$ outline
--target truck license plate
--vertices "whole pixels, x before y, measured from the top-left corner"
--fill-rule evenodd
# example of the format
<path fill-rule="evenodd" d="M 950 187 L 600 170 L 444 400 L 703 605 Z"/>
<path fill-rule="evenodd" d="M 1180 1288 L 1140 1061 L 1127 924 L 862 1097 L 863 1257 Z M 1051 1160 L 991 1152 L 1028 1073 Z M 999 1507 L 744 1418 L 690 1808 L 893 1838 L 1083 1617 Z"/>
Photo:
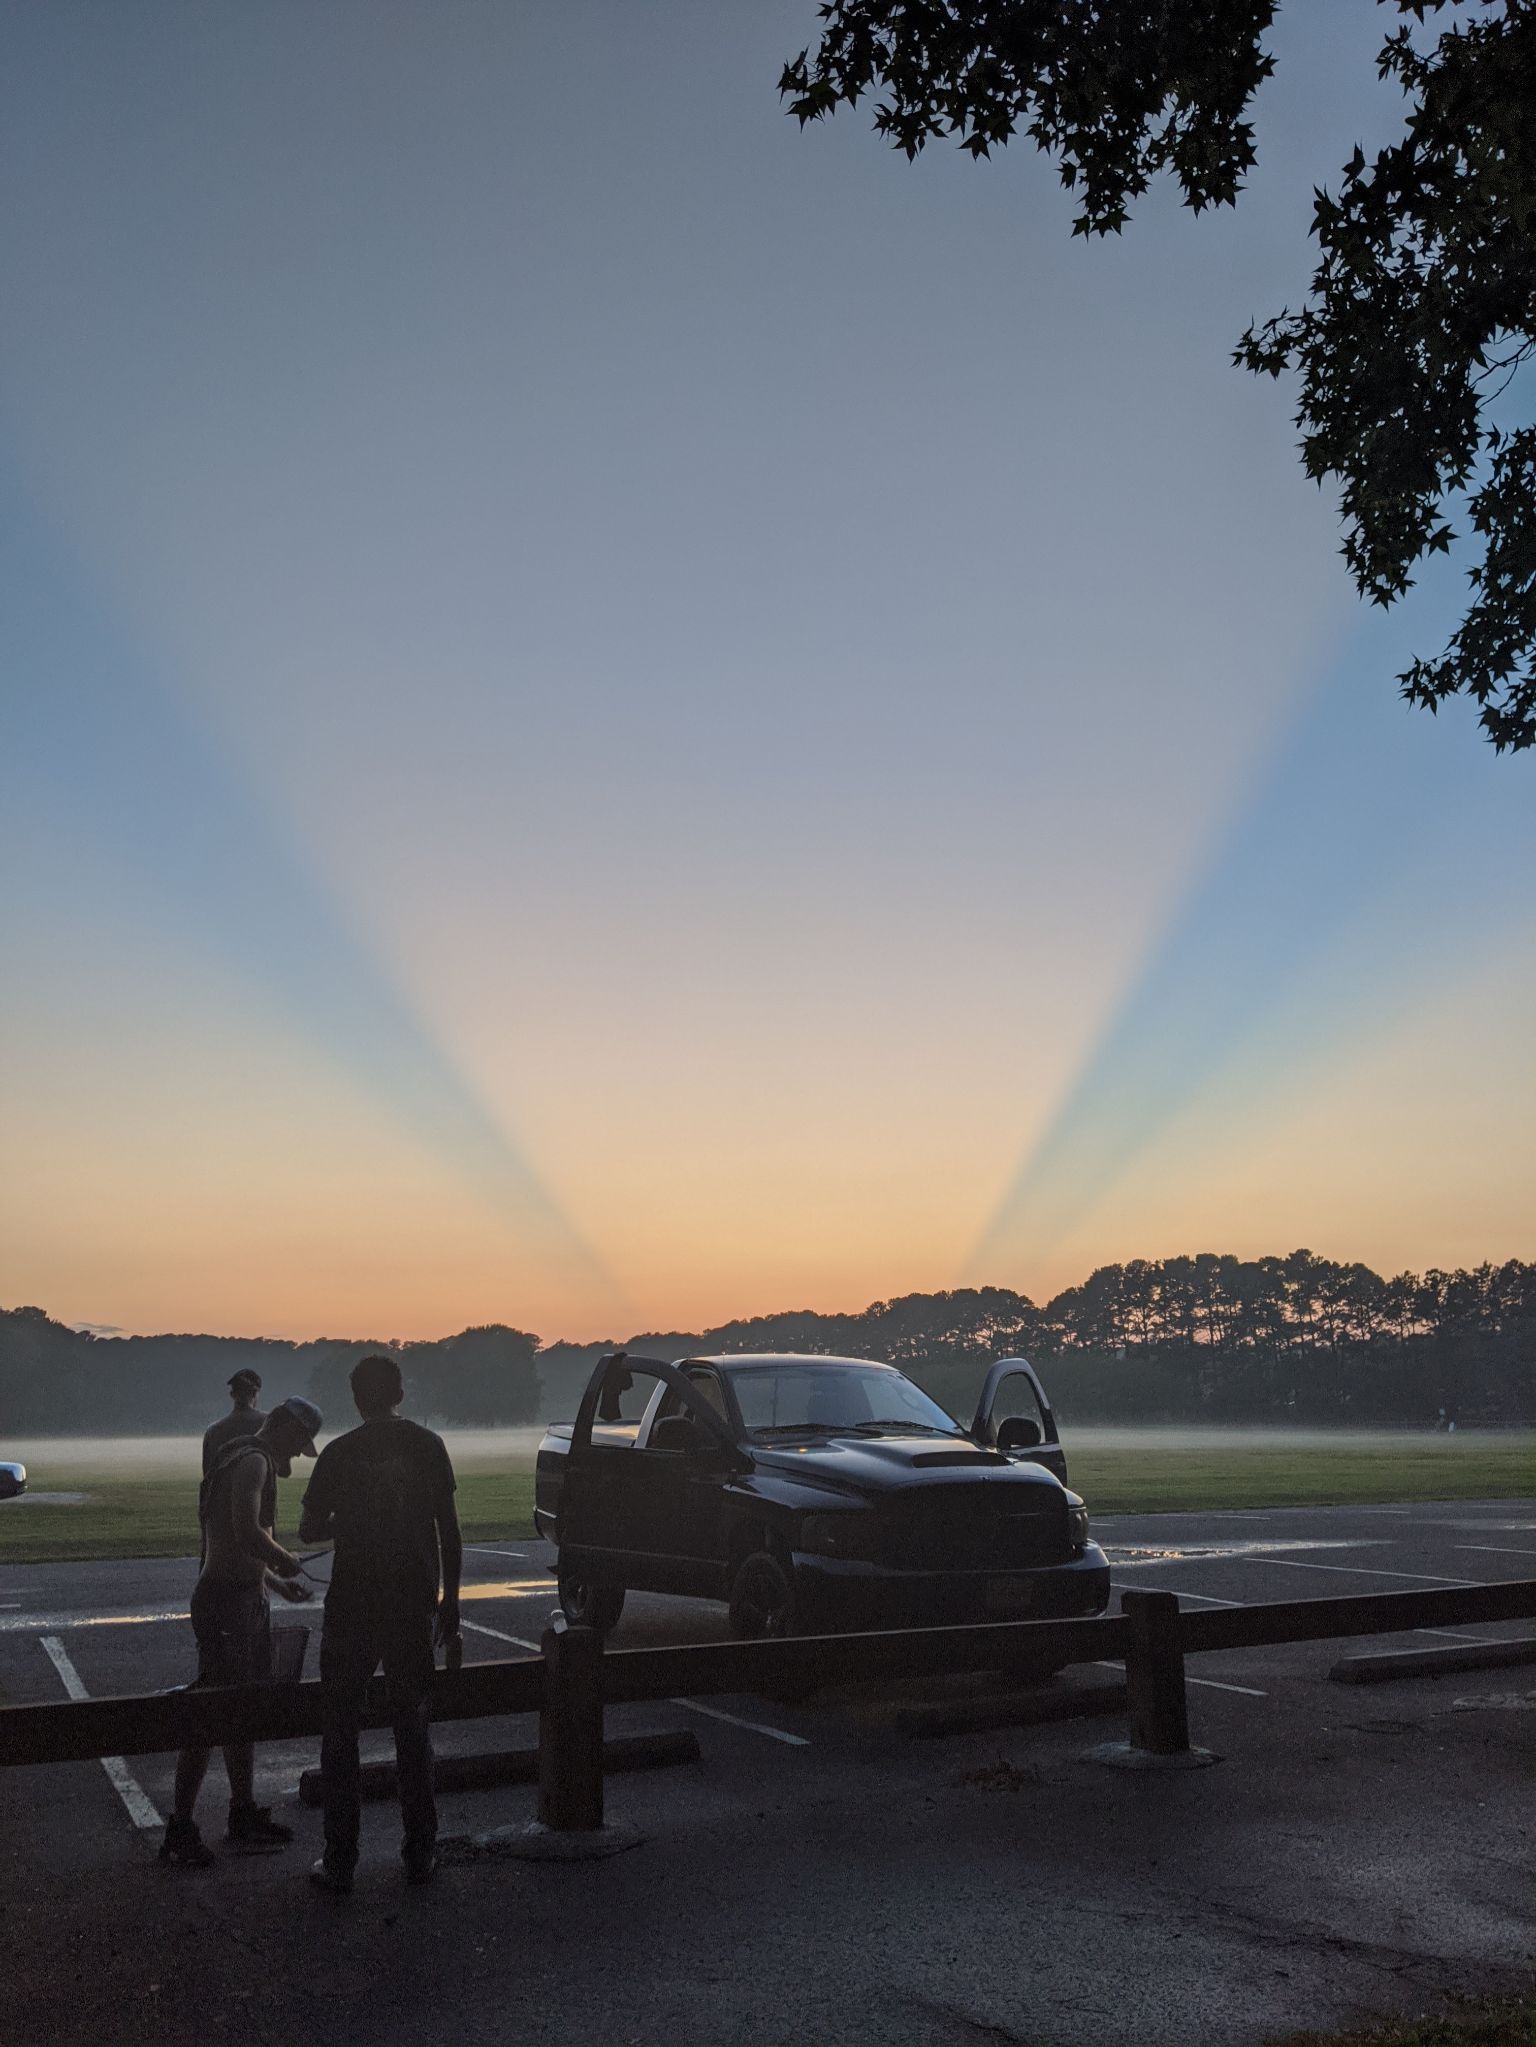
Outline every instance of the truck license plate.
<path fill-rule="evenodd" d="M 1033 1608 L 1035 1588 L 1030 1580 L 1011 1577 L 989 1579 L 985 1589 L 985 1604 L 988 1612 L 1019 1615 Z"/>

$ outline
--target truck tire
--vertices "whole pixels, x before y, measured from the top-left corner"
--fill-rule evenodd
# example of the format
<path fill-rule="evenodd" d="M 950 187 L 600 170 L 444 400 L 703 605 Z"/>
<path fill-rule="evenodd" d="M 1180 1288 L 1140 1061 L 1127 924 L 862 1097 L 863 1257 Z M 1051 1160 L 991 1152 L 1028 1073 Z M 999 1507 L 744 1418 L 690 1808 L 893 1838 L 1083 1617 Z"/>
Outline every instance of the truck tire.
<path fill-rule="evenodd" d="M 779 1559 L 764 1549 L 745 1556 L 738 1567 L 729 1592 L 729 1616 L 734 1633 L 741 1639 L 777 1638 L 799 1633 L 798 1600 L 791 1575 Z"/>
<path fill-rule="evenodd" d="M 625 1588 L 597 1584 L 592 1581 L 562 1574 L 558 1579 L 558 1599 L 566 1620 L 573 1626 L 590 1626 L 604 1635 L 617 1625 L 623 1610 L 625 1599 Z"/>

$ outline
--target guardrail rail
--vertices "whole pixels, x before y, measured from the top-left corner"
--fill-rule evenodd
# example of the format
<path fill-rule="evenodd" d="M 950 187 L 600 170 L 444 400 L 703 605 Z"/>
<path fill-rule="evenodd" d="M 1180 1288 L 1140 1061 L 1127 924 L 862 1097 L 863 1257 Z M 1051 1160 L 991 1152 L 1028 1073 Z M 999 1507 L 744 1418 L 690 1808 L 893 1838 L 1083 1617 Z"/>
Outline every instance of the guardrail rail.
<path fill-rule="evenodd" d="M 1126 1591 L 1120 1615 L 651 1648 L 606 1649 L 597 1632 L 556 1621 L 543 1635 L 540 1653 L 434 1674 L 431 1713 L 439 1722 L 537 1712 L 539 1719 L 539 1817 L 551 1830 L 582 1831 L 601 1827 L 603 1818 L 603 1721 L 608 1705 L 714 1694 L 804 1695 L 826 1685 L 941 1672 L 998 1671 L 1023 1674 L 1074 1663 L 1124 1661 L 1132 1746 L 1154 1756 L 1189 1749 L 1183 1661 L 1188 1654 L 1536 1617 L 1536 1580 L 1183 1612 L 1175 1592 Z M 323 1727 L 323 1688 L 308 1680 L 0 1708 L 0 1768 L 317 1736 Z M 369 1688 L 364 1726 L 381 1729 L 391 1723 L 384 1687 L 377 1679 Z"/>

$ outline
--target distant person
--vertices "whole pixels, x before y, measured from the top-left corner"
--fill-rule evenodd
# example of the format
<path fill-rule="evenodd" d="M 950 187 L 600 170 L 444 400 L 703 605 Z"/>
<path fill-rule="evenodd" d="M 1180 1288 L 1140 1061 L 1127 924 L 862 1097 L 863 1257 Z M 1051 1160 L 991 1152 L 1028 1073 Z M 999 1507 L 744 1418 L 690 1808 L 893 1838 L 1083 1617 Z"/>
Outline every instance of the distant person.
<path fill-rule="evenodd" d="M 241 1368 L 227 1381 L 233 1406 L 231 1413 L 214 1423 L 204 1432 L 202 1444 L 202 1470 L 206 1476 L 218 1451 L 228 1442 L 254 1436 L 261 1428 L 267 1416 L 255 1405 L 262 1386 L 260 1375 L 250 1368 Z"/>
<path fill-rule="evenodd" d="M 456 1478 L 442 1438 L 395 1413 L 404 1396 L 396 1360 L 375 1354 L 357 1362 L 350 1381 L 362 1425 L 330 1442 L 318 1460 L 303 1503 L 299 1537 L 305 1544 L 333 1539 L 336 1546 L 322 1633 L 324 1854 L 311 1870 L 311 1881 L 329 1892 L 350 1892 L 358 1856 L 361 1813 L 359 1735 L 367 1683 L 382 1662 L 392 1715 L 403 1826 L 402 1858 L 408 1880 L 424 1884 L 436 1873 L 436 1827 L 428 1693 L 436 1644 L 458 1640 L 462 1542 L 454 1499 Z"/>
<path fill-rule="evenodd" d="M 191 1598 L 191 1618 L 199 1654 L 198 1686 L 218 1686 L 264 1681 L 272 1676 L 269 1586 L 290 1601 L 307 1600 L 308 1588 L 297 1583 L 303 1566 L 273 1538 L 277 1477 L 289 1475 L 294 1456 L 316 1456 L 314 1437 L 323 1425 L 319 1408 L 297 1395 L 286 1400 L 264 1418 L 256 1435 L 230 1440 L 216 1454 L 199 1494 L 199 1512 L 203 1536 L 203 1565 Z M 226 1839 L 239 1853 L 280 1849 L 292 1840 L 292 1830 L 278 1823 L 253 1800 L 254 1749 L 249 1743 L 223 1746 L 230 1796 Z M 194 1810 L 211 1755 L 207 1748 L 187 1748 L 178 1756 L 174 1809 L 159 1853 L 162 1861 L 204 1868 L 216 1859 L 195 1823 Z"/>

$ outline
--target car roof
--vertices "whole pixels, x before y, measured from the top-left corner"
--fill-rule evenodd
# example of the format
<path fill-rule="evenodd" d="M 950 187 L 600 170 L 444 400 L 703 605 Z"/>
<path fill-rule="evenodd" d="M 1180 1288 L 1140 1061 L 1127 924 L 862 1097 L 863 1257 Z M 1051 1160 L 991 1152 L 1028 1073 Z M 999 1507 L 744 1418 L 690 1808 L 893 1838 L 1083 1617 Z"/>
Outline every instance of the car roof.
<path fill-rule="evenodd" d="M 724 1353 L 690 1357 L 679 1362 L 687 1364 L 697 1363 L 718 1366 L 811 1366 L 834 1365 L 896 1370 L 888 1361 L 822 1354 L 770 1353 Z"/>

